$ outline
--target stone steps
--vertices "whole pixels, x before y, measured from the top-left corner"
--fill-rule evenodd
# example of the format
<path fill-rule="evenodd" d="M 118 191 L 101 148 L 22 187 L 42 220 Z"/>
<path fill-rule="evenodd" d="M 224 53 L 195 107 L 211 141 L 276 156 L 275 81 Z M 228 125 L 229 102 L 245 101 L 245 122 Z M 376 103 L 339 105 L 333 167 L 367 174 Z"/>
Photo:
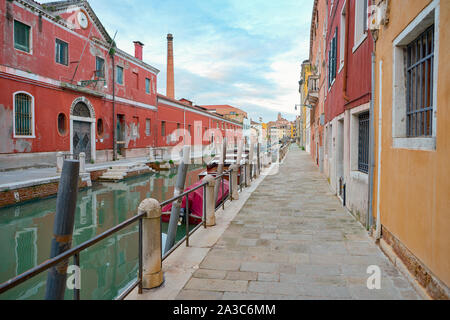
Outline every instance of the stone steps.
<path fill-rule="evenodd" d="M 141 162 L 137 162 L 135 163 L 121 164 L 110 167 L 103 175 L 99 177 L 98 181 L 109 181 L 116 182 L 124 179 L 130 176 L 152 172 L 154 171 L 148 167 L 145 163 Z"/>

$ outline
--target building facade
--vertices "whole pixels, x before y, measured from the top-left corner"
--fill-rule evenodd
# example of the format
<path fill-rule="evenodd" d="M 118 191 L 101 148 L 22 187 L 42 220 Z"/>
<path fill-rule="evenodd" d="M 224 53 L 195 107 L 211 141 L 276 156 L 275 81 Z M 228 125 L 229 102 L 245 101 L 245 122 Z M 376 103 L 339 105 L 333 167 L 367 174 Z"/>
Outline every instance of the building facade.
<path fill-rule="evenodd" d="M 371 34 L 367 29 L 367 16 L 368 0 L 342 0 L 329 2 L 327 8 L 327 22 L 325 43 L 326 65 L 326 94 L 322 96 L 325 111 L 324 116 L 325 127 L 324 141 L 325 149 L 324 165 L 332 188 L 350 211 L 364 224 L 368 227 L 371 221 L 368 204 L 369 198 L 369 113 L 371 97 L 371 59 L 373 51 L 373 40 Z"/>
<path fill-rule="evenodd" d="M 227 119 L 236 121 L 240 123 L 243 123 L 244 119 L 248 118 L 248 114 L 244 111 L 238 108 L 228 105 L 203 105 L 200 107 L 207 109 L 208 111 L 222 115 L 223 117 Z"/>
<path fill-rule="evenodd" d="M 0 58 L 0 113 L 1 117 L 0 132 L 0 160 L 21 168 L 31 163 L 35 165 L 55 165 L 56 153 L 60 151 L 76 154 L 84 152 L 88 161 L 113 161 L 115 148 L 118 157 L 135 157 L 148 155 L 150 147 L 171 145 L 160 133 L 165 130 L 169 136 L 172 122 L 183 124 L 183 129 L 194 125 L 195 120 L 201 120 L 204 127 L 212 121 L 218 121 L 225 131 L 225 125 L 231 129 L 242 128 L 241 124 L 233 120 L 229 120 L 196 107 L 188 108 L 182 103 L 175 103 L 187 112 L 182 121 L 175 112 L 169 112 L 164 103 L 158 109 L 158 101 L 167 102 L 157 95 L 157 76 L 160 71 L 143 61 L 143 43 L 135 41 L 135 56 L 116 48 L 115 44 L 95 14 L 87 1 L 60 1 L 41 5 L 31 0 L 18 0 L 12 1 L 0 0 L 1 53 Z M 167 128 L 162 130 L 163 121 L 167 121 Z"/>
<path fill-rule="evenodd" d="M 308 84 L 307 80 L 311 74 L 311 65 L 309 60 L 304 60 L 301 66 L 301 72 L 299 84 L 300 100 L 300 114 L 302 129 L 302 147 L 304 147 L 306 152 L 310 153 L 311 131 L 310 120 L 311 116 L 310 105 L 307 104 L 308 100 Z"/>
<path fill-rule="evenodd" d="M 448 160 L 450 156 L 450 111 L 448 107 L 450 80 L 450 66 L 444 61 L 450 49 L 447 41 L 450 35 L 446 22 L 450 17 L 450 2 L 443 0 L 409 0 L 407 7 L 398 1 L 377 1 L 378 7 L 388 6 L 380 26 L 375 28 L 378 38 L 376 43 L 375 84 L 375 173 L 373 196 L 373 208 L 374 218 L 377 222 L 377 237 L 390 246 L 406 267 L 433 299 L 449 299 L 450 271 L 450 168 Z"/>

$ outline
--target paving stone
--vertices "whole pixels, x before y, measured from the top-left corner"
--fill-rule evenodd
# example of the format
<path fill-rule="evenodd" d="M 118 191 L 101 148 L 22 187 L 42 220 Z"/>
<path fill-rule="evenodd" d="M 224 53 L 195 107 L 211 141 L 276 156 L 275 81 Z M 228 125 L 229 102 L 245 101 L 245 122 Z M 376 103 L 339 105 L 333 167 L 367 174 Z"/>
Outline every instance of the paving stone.
<path fill-rule="evenodd" d="M 223 279 L 226 277 L 227 273 L 228 272 L 221 270 L 203 269 L 199 269 L 194 272 L 193 277 L 197 278 L 214 279 Z"/>
<path fill-rule="evenodd" d="M 280 280 L 280 274 L 278 273 L 258 273 L 257 275 L 257 279 L 258 281 L 269 282 L 279 282 Z"/>
<path fill-rule="evenodd" d="M 236 280 L 231 280 L 209 279 L 205 279 L 191 278 L 186 285 L 184 289 L 211 291 L 215 291 L 226 292 L 224 291 L 233 292 L 247 292 L 248 281 Z"/>
<path fill-rule="evenodd" d="M 240 261 L 232 260 L 224 258 L 211 257 L 207 256 L 202 262 L 200 265 L 200 268 L 205 269 L 223 270 L 234 271 L 238 271 L 240 267 L 241 263 Z"/>
<path fill-rule="evenodd" d="M 255 272 L 247 272 L 235 271 L 231 271 L 229 272 L 228 272 L 225 278 L 225 279 L 230 280 L 257 280 L 257 275 L 259 275 Z"/>
<path fill-rule="evenodd" d="M 243 271 L 264 272 L 275 272 L 279 270 L 279 265 L 275 263 L 259 262 L 242 262 L 240 270 Z"/>
<path fill-rule="evenodd" d="M 183 290 L 177 295 L 176 300 L 221 300 L 223 297 L 223 292 L 208 291 L 200 290 Z"/>

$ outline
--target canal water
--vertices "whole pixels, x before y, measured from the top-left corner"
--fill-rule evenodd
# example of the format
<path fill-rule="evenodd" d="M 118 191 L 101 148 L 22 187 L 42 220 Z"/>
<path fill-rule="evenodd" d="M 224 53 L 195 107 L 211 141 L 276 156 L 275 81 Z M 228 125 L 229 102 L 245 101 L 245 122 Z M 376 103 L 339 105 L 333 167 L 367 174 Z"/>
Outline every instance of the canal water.
<path fill-rule="evenodd" d="M 176 179 L 176 168 L 170 171 L 148 174 L 132 178 L 116 183 L 94 183 L 93 187 L 79 191 L 78 196 L 72 247 L 76 246 L 126 220 L 136 214 L 138 205 L 144 199 L 150 197 L 162 201 L 172 198 Z M 0 209 L 0 284 L 36 266 L 49 258 L 56 204 L 56 197 L 49 198 Z M 81 299 L 111 300 L 118 296 L 136 279 L 138 270 L 138 226 L 136 222 L 125 229 L 81 252 L 80 256 L 81 268 Z M 0 295 L 0 299 L 44 299 L 45 293 L 47 271 Z M 198 181 L 198 174 L 204 170 L 202 166 L 190 167 L 186 180 L 186 187 Z M 177 230 L 177 241 L 185 235 L 184 223 Z M 73 299 L 73 290 L 66 289 L 65 299 Z M 162 223 L 162 232 L 166 232 L 168 224 Z M 71 258 L 69 265 L 74 263 Z"/>

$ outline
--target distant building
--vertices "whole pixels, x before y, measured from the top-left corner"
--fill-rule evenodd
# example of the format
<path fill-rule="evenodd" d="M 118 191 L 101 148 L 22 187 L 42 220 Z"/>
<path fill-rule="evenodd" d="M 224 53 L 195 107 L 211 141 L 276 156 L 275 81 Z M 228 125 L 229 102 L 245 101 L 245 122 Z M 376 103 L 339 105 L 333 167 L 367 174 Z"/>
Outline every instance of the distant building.
<path fill-rule="evenodd" d="M 244 119 L 248 118 L 248 116 L 246 112 L 238 108 L 228 105 L 203 105 L 199 107 L 201 107 L 207 109 L 208 111 L 222 115 L 224 118 L 236 121 L 240 123 L 244 123 Z"/>

